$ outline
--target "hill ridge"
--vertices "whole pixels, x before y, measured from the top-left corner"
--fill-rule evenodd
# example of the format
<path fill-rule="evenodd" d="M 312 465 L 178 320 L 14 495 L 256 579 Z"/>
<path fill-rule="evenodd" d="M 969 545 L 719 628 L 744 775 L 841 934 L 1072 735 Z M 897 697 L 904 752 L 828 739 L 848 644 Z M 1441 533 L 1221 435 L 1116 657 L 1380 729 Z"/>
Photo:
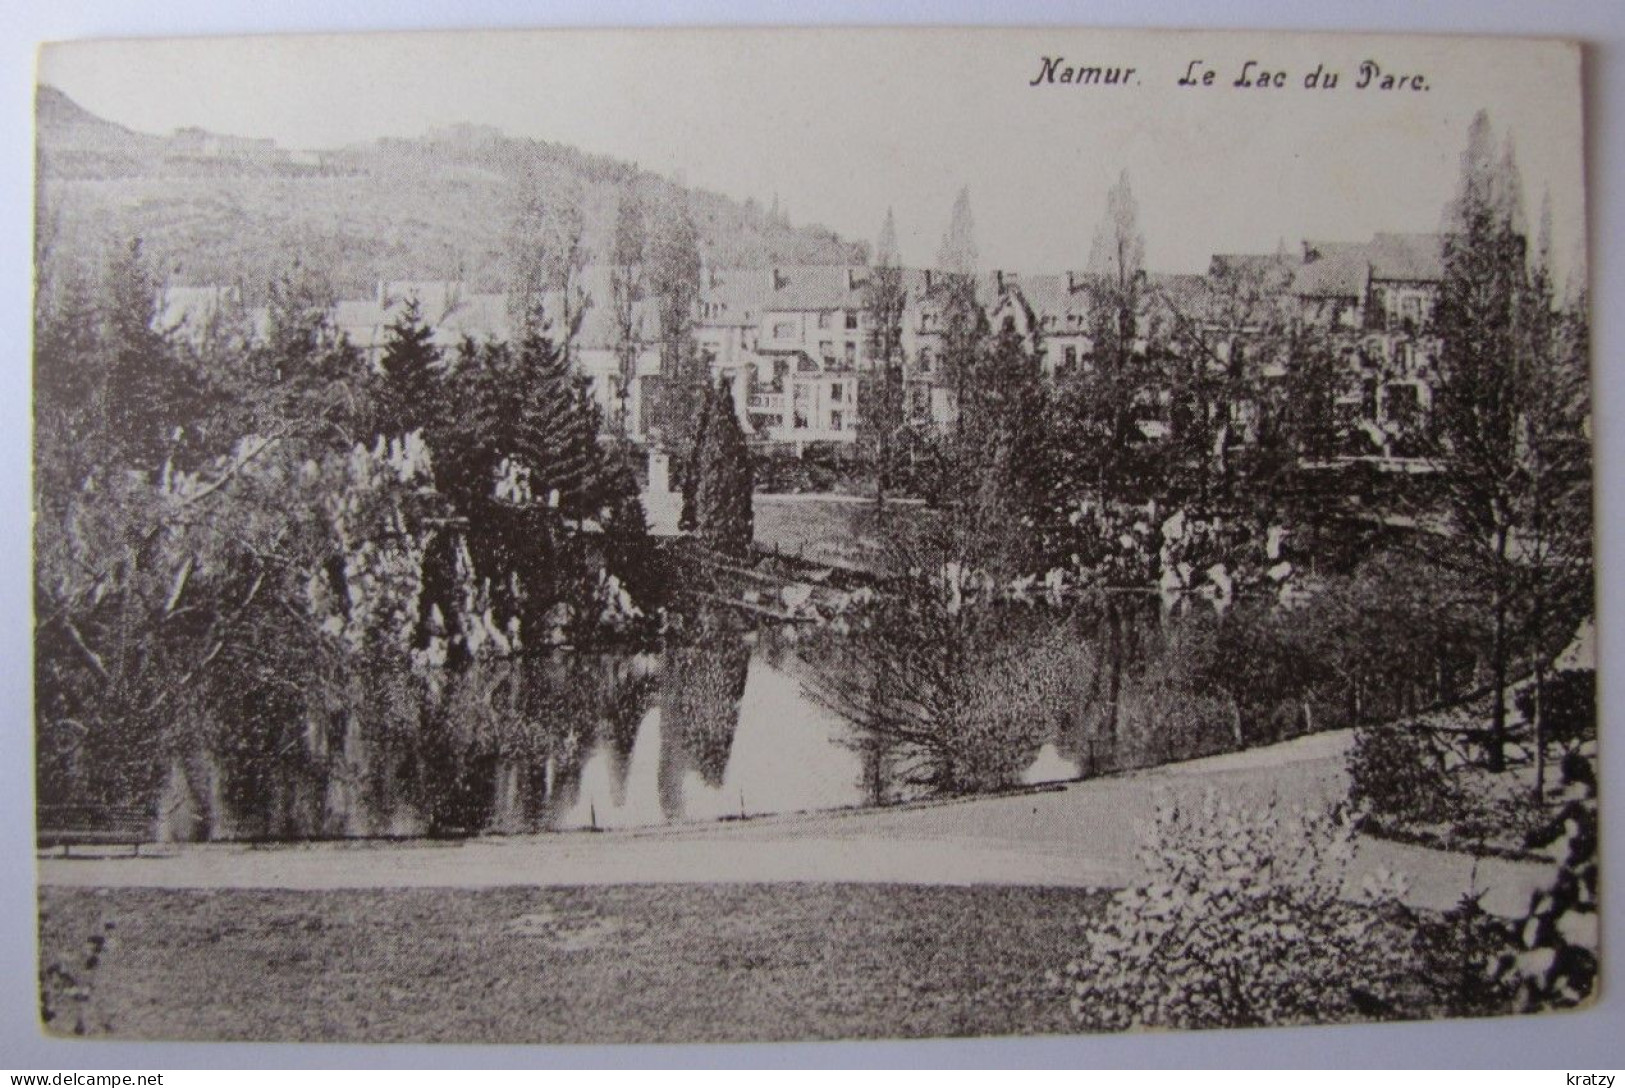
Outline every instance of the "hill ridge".
<path fill-rule="evenodd" d="M 698 229 L 702 254 L 711 266 L 756 267 L 784 264 L 839 264 L 862 260 L 865 249 L 818 225 L 793 226 L 755 201 L 684 186 L 633 163 L 540 138 L 511 136 L 474 122 L 327 150 L 287 149 L 270 140 L 185 128 L 166 136 L 133 131 L 87 111 L 58 88 L 40 83 L 36 96 L 37 197 L 40 220 L 52 224 L 51 260 L 93 272 L 112 250 L 139 236 L 165 282 L 177 285 L 238 284 L 251 298 L 295 263 L 321 272 L 338 296 L 366 295 L 379 280 L 459 279 L 475 290 L 502 290 L 504 256 L 523 185 L 541 200 L 579 202 L 587 250 L 600 260 L 609 252 L 621 191 L 630 184 L 647 205 L 685 199 Z"/>

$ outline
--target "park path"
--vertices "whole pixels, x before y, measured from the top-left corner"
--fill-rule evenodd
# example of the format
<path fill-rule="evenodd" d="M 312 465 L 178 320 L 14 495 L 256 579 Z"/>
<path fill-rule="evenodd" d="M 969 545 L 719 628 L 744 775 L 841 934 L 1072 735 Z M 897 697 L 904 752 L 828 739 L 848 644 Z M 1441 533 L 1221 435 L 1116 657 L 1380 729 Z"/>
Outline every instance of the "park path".
<path fill-rule="evenodd" d="M 40 857 L 39 878 L 43 885 L 86 887 L 268 888 L 312 890 L 345 888 L 542 886 L 733 882 L 878 882 L 956 885 L 991 883 L 1103 887 L 1128 886 L 1144 876 L 1136 857 L 1140 830 L 1161 795 L 1197 800 L 1210 788 L 1231 802 L 1266 802 L 1272 795 L 1289 808 L 1346 796 L 1347 732 L 1310 736 L 1269 747 L 1026 793 L 878 809 L 788 815 L 740 821 L 594 833 L 578 832 L 483 838 L 459 842 L 335 842 L 265 846 L 218 844 L 147 848 L 140 857 Z M 1483 891 L 1485 909 L 1509 917 L 1523 914 L 1532 891 L 1550 878 L 1550 865 L 1486 859 L 1384 841 L 1363 840 L 1354 862 L 1352 880 L 1383 868 L 1407 875 L 1412 905 L 1444 910 L 1470 890 Z"/>

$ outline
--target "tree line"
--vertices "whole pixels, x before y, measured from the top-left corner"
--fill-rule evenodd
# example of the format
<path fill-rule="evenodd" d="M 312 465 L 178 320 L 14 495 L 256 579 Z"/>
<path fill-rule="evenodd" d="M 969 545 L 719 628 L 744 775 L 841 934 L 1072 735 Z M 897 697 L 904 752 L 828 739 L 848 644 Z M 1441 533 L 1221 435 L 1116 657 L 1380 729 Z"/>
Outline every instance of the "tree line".
<path fill-rule="evenodd" d="M 877 678 L 855 658 L 829 695 L 833 703 L 878 705 L 855 686 L 916 685 L 896 714 L 871 714 L 878 732 L 906 745 L 947 732 L 963 738 L 959 669 L 988 639 L 959 613 L 972 598 L 1010 600 L 1010 589 L 1057 576 L 1096 604 L 1089 637 L 1105 656 L 1087 696 L 1116 720 L 1125 664 L 1121 648 L 1147 591 L 1201 592 L 1221 606 L 1214 687 L 1231 693 L 1237 743 L 1279 735 L 1264 724 L 1285 699 L 1307 723 L 1332 690 L 1341 693 L 1322 724 L 1393 717 L 1486 691 L 1490 712 L 1481 755 L 1494 771 L 1506 766 L 1511 683 L 1529 677 L 1538 793 L 1544 780 L 1545 691 L 1551 660 L 1593 608 L 1587 305 L 1583 287 L 1560 294 L 1552 271 L 1549 210 L 1531 242 L 1515 157 L 1482 113 L 1469 130 L 1459 189 L 1444 211 L 1442 273 L 1431 318 L 1409 333 L 1439 344 L 1427 417 L 1402 421 L 1414 472 L 1383 472 L 1346 458 L 1358 420 L 1346 408 L 1364 334 L 1330 328 L 1296 311 L 1285 259 L 1216 268 L 1201 310 L 1183 305 L 1146 276 L 1139 212 L 1125 174 L 1110 191 L 1089 259 L 1088 358 L 1045 370 L 1042 328 L 994 327 L 977 292 L 974 230 L 966 193 L 955 204 L 928 299 L 907 299 L 896 255 L 894 220 L 887 214 L 867 292 L 872 369 L 861 381 L 859 447 L 873 471 L 877 509 L 901 488 L 925 495 L 936 517 L 905 541 L 893 518 L 894 570 L 904 575 L 893 610 L 867 628 L 876 645 L 850 656 L 917 665 L 912 679 Z M 902 321 L 911 301 L 941 309 L 937 383 L 954 393 L 947 424 L 922 428 L 908 419 Z M 959 638 L 956 660 L 916 652 L 916 633 L 935 629 Z M 953 774 L 939 749 L 928 774 Z M 1429 600 L 1407 599 L 1407 584 L 1427 586 Z"/>
<path fill-rule="evenodd" d="M 526 664 L 658 639 L 674 581 L 649 535 L 639 495 L 642 458 L 601 410 L 572 354 L 580 317 L 580 218 L 520 189 L 509 267 L 512 331 L 508 339 L 441 344 L 414 299 L 396 311 L 374 361 L 332 324 L 333 291 L 313 269 L 294 267 L 270 285 L 261 318 L 225 305 L 190 336 L 164 327 L 158 278 L 135 240 L 94 279 L 54 270 L 42 253 L 35 319 L 35 564 L 38 787 L 41 802 L 149 803 L 168 787 L 201 793 L 263 789 L 286 766 L 339 748 L 359 728 L 391 752 L 372 768 L 430 813 L 430 824 L 456 824 L 459 754 L 522 743 L 563 699 L 558 670 Z M 737 473 L 743 439 L 719 392 L 698 374 L 687 310 L 698 289 L 697 233 L 680 207 L 654 233 L 644 292 L 661 301 L 663 344 L 676 372 L 663 418 L 684 421 L 691 524 L 705 541 L 736 554 L 749 547 L 749 476 Z"/>

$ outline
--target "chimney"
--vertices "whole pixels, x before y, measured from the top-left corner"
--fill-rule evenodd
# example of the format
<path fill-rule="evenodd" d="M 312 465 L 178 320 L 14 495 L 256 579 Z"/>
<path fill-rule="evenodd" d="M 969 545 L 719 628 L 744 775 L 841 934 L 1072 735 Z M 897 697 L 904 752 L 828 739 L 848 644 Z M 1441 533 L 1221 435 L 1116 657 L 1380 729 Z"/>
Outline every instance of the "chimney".
<path fill-rule="evenodd" d="M 769 283 L 770 291 L 776 292 L 784 287 L 789 280 L 782 269 L 777 267 L 770 268 Z"/>
<path fill-rule="evenodd" d="M 1079 279 L 1078 274 L 1070 269 L 1067 273 L 1067 288 L 1069 294 L 1074 294 L 1081 290 L 1082 286 Z"/>
<path fill-rule="evenodd" d="M 924 284 L 925 290 L 928 294 L 933 288 L 933 271 L 928 268 L 923 270 L 924 276 Z"/>
<path fill-rule="evenodd" d="M 994 272 L 996 284 L 996 294 L 1003 295 L 1007 287 L 1005 271 L 997 268 Z"/>

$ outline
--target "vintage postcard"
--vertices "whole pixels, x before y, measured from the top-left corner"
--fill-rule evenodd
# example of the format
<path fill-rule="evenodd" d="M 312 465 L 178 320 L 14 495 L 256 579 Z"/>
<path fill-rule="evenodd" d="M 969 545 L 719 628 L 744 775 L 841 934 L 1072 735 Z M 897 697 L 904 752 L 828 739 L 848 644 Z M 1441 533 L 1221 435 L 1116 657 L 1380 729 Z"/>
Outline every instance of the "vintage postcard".
<path fill-rule="evenodd" d="M 1552 40 L 1165 32 L 769 29 L 395 34 L 68 42 L 39 54 L 33 317 L 35 756 L 40 1018 L 46 1033 L 135 1039 L 629 1043 L 1074 1033 L 1504 1016 L 1587 1004 L 1599 985 L 1592 480 L 1580 47 Z"/>

